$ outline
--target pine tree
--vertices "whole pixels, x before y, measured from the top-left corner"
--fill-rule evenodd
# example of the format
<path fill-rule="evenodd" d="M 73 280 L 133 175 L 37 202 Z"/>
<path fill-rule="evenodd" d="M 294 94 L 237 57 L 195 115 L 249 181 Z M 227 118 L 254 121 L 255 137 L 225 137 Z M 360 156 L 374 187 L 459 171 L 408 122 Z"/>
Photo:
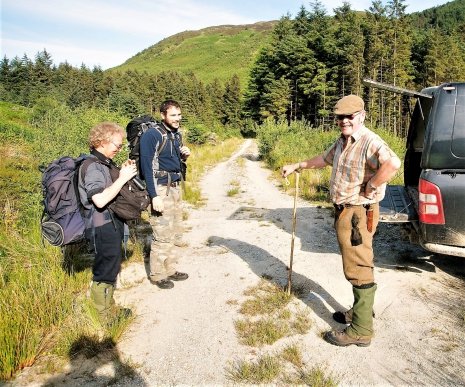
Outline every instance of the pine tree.
<path fill-rule="evenodd" d="M 224 92 L 223 86 L 216 77 L 211 83 L 206 86 L 206 90 L 209 101 L 209 105 L 212 110 L 213 118 L 215 122 L 220 122 L 222 114 L 222 103 Z"/>
<path fill-rule="evenodd" d="M 9 101 L 11 97 L 10 95 L 11 85 L 11 69 L 9 60 L 5 55 L 3 59 L 0 63 L 0 99 L 4 101 Z"/>
<path fill-rule="evenodd" d="M 390 54 L 388 58 L 388 65 L 391 75 L 388 83 L 398 86 L 410 88 L 412 79 L 413 69 L 410 61 L 412 44 L 412 32 L 405 15 L 406 4 L 404 4 L 405 0 L 390 0 L 387 7 L 389 20 L 392 27 L 390 31 L 391 40 Z M 390 96 L 387 106 L 388 112 L 388 128 L 398 135 L 403 136 L 407 134 L 407 122 L 403 120 L 406 101 L 398 93 Z"/>
<path fill-rule="evenodd" d="M 276 120 L 289 119 L 288 115 L 290 110 L 291 96 L 291 88 L 290 81 L 284 77 L 277 80 L 273 80 L 269 83 L 265 85 L 265 92 L 262 99 L 261 116 L 264 119 L 271 117 Z"/>
<path fill-rule="evenodd" d="M 431 28 L 426 35 L 427 44 L 424 58 L 425 82 L 426 85 L 438 85 L 444 82 L 463 79 L 465 73 L 464 52 L 455 34 L 451 36 L 445 34 L 437 28 Z"/>
<path fill-rule="evenodd" d="M 223 98 L 223 108 L 222 123 L 226 125 L 230 125 L 234 127 L 240 127 L 241 117 L 241 96 L 240 81 L 238 76 L 235 73 L 230 80 L 226 83 L 225 88 L 225 92 Z"/>
<path fill-rule="evenodd" d="M 387 16 L 387 10 L 380 0 L 374 0 L 366 15 L 366 23 L 364 27 L 365 45 L 365 77 L 381 82 L 388 82 L 387 75 L 387 59 L 389 55 L 388 39 L 389 22 Z M 373 88 L 368 88 L 368 106 L 370 125 L 373 127 L 378 125 L 383 126 L 386 93 Z"/>
<path fill-rule="evenodd" d="M 335 45 L 334 53 L 335 59 L 334 70 L 337 71 L 337 86 L 341 96 L 352 94 L 362 95 L 362 81 L 364 70 L 364 38 L 361 19 L 355 11 L 351 10 L 349 3 L 344 2 L 342 6 L 334 10 L 335 14 L 335 33 L 334 31 Z"/>

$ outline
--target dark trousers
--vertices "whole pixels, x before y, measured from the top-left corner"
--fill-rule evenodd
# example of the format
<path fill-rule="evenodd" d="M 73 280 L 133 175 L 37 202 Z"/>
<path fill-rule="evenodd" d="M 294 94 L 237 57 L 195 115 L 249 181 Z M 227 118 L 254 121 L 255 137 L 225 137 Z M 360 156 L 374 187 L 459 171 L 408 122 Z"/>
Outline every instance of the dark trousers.
<path fill-rule="evenodd" d="M 102 282 L 110 284 L 115 284 L 119 272 L 121 267 L 122 257 L 122 245 L 124 229 L 124 223 L 116 217 L 114 217 L 113 221 L 102 226 L 94 228 L 93 233 L 89 230 L 88 239 L 91 250 L 94 254 L 93 277 L 93 282 Z"/>

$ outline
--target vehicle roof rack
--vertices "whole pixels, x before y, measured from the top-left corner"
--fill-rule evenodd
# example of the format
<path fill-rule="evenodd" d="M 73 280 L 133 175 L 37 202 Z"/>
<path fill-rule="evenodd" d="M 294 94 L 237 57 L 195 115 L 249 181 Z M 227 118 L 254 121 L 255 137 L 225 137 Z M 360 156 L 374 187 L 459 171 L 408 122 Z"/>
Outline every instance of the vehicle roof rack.
<path fill-rule="evenodd" d="M 402 88 L 392 85 L 379 82 L 366 78 L 363 79 L 363 84 L 366 86 L 380 89 L 392 92 L 406 96 L 418 98 L 419 97 L 429 98 L 433 98 L 433 95 L 423 93 Z"/>

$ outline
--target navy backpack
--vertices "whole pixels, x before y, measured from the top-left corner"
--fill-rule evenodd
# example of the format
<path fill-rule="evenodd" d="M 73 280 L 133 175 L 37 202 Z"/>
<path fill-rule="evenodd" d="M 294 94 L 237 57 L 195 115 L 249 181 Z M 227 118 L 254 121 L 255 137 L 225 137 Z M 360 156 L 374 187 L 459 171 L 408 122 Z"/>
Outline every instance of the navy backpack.
<path fill-rule="evenodd" d="M 81 155 L 76 158 L 67 156 L 57 159 L 52 162 L 43 170 L 42 181 L 43 204 L 44 208 L 41 223 L 42 236 L 51 244 L 55 246 L 62 246 L 78 242 L 84 239 L 85 224 L 84 219 L 84 210 L 79 198 L 78 187 L 78 175 L 79 167 L 86 158 L 90 157 L 87 155 Z"/>

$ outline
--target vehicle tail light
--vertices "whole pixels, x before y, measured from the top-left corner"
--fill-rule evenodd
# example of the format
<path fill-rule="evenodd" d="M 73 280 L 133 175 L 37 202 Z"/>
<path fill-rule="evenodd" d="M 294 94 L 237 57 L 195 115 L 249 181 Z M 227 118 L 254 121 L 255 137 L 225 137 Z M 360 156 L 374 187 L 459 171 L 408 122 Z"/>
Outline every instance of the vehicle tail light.
<path fill-rule="evenodd" d="M 426 180 L 420 179 L 419 184 L 419 218 L 420 222 L 428 224 L 445 224 L 445 221 L 441 193 L 439 187 L 433 184 Z"/>

